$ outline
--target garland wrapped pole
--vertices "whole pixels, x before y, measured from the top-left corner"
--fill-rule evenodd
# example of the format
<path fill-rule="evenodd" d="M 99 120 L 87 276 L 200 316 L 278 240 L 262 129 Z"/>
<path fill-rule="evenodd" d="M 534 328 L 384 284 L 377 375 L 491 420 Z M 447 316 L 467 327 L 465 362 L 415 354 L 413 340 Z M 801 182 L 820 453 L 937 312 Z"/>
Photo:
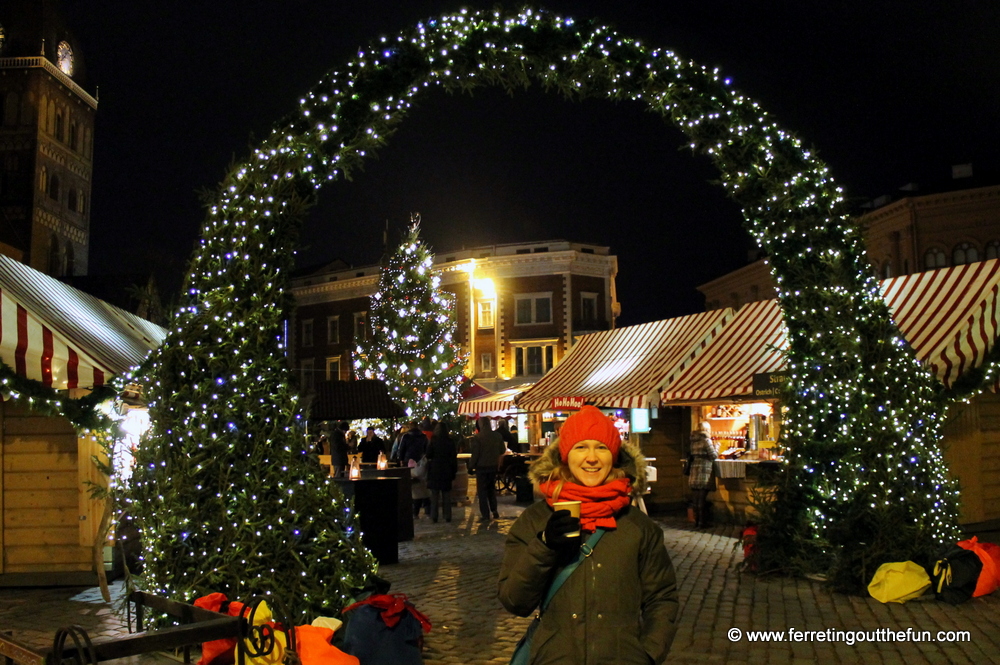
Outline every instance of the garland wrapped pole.
<path fill-rule="evenodd" d="M 686 134 L 692 150 L 714 159 L 726 191 L 742 206 L 748 230 L 771 258 L 790 337 L 789 367 L 793 376 L 784 433 L 791 452 L 786 485 L 773 508 L 781 520 L 765 527 L 761 547 L 786 562 L 804 561 L 855 587 L 883 560 L 921 559 L 957 532 L 957 496 L 939 452 L 941 398 L 890 320 L 865 261 L 860 232 L 849 222 L 842 193 L 820 160 L 719 75 L 666 50 L 649 47 L 599 24 L 526 9 L 516 12 L 463 12 L 422 23 L 398 36 L 381 38 L 322 80 L 249 158 L 229 172 L 209 213 L 188 273 L 187 298 L 148 376 L 155 425 L 153 435 L 140 452 L 131 508 L 143 532 L 146 586 L 163 594 L 183 598 L 205 590 L 276 593 L 303 615 L 343 602 L 348 589 L 367 575 L 372 563 L 360 550 L 350 513 L 308 469 L 298 428 L 300 408 L 286 366 L 283 329 L 290 312 L 286 289 L 301 213 L 323 183 L 343 179 L 383 143 L 419 97 L 439 88 L 454 93 L 494 84 L 512 91 L 535 83 L 573 99 L 594 98 L 641 103 Z"/>

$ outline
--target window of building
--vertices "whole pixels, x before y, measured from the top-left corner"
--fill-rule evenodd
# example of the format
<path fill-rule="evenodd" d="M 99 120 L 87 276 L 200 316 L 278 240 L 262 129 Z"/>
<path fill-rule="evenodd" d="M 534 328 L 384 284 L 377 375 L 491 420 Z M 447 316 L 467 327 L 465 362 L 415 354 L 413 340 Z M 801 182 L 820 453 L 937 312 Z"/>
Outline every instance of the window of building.
<path fill-rule="evenodd" d="M 71 122 L 69 126 L 69 145 L 72 150 L 76 151 L 78 148 L 78 127 L 75 122 Z"/>
<path fill-rule="evenodd" d="M 985 247 L 985 260 L 994 259 L 1000 257 L 1000 240 L 992 240 L 987 243 Z"/>
<path fill-rule="evenodd" d="M 478 328 L 494 328 L 494 308 L 492 300 L 483 300 L 478 302 Z"/>
<path fill-rule="evenodd" d="M 593 321 L 597 321 L 597 314 L 598 294 L 590 292 L 581 292 L 581 304 L 580 315 L 582 320 L 588 322 Z"/>
<path fill-rule="evenodd" d="M 300 383 L 303 393 L 313 392 L 315 385 L 315 367 L 313 358 L 307 358 L 300 361 Z"/>
<path fill-rule="evenodd" d="M 302 334 L 301 345 L 303 347 L 311 347 L 314 343 L 314 332 L 313 319 L 306 319 L 301 321 L 301 330 Z"/>
<path fill-rule="evenodd" d="M 48 174 L 46 166 L 42 166 L 40 172 L 39 187 L 41 192 L 47 192 L 48 188 Z"/>
<path fill-rule="evenodd" d="M 326 340 L 328 344 L 340 344 L 339 316 L 329 316 L 327 319 L 327 335 Z"/>
<path fill-rule="evenodd" d="M 978 251 L 975 246 L 968 242 L 965 242 L 957 244 L 953 250 L 953 265 L 961 265 L 978 261 Z"/>
<path fill-rule="evenodd" d="M 67 205 L 70 210 L 76 212 L 78 207 L 77 192 L 74 188 L 68 188 L 68 196 Z"/>
<path fill-rule="evenodd" d="M 493 371 L 493 353 L 482 353 L 481 356 L 480 370 L 484 373 L 489 373 Z"/>
<path fill-rule="evenodd" d="M 78 207 L 77 211 L 82 214 L 85 214 L 86 210 L 86 206 L 85 195 L 81 189 L 78 195 Z"/>
<path fill-rule="evenodd" d="M 354 313 L 354 341 L 356 342 L 368 339 L 368 311 Z"/>
<path fill-rule="evenodd" d="M 67 241 L 65 253 L 66 260 L 65 275 L 70 276 L 74 276 L 75 264 L 75 251 L 71 242 Z"/>
<path fill-rule="evenodd" d="M 550 345 L 514 347 L 515 362 L 515 376 L 538 375 L 543 374 L 553 367 L 554 347 Z"/>
<path fill-rule="evenodd" d="M 59 239 L 53 232 L 50 237 L 48 274 L 54 276 L 62 276 L 62 253 Z"/>
<path fill-rule="evenodd" d="M 888 260 L 883 263 L 881 271 L 882 278 L 887 279 L 892 277 L 891 263 Z"/>
<path fill-rule="evenodd" d="M 59 201 L 60 197 L 60 181 L 57 174 L 50 174 L 48 186 L 48 194 L 51 199 Z"/>
<path fill-rule="evenodd" d="M 552 323 L 551 293 L 537 293 L 533 294 L 520 294 L 515 296 L 516 325 Z"/>
<path fill-rule="evenodd" d="M 63 116 L 61 112 L 57 111 L 55 115 L 55 137 L 60 141 L 64 141 L 64 123 Z"/>
<path fill-rule="evenodd" d="M 933 269 L 947 266 L 947 259 L 943 250 L 939 248 L 930 248 L 925 254 L 925 269 Z"/>
<path fill-rule="evenodd" d="M 327 381 L 337 381 L 341 380 L 340 369 L 340 357 L 327 357 L 326 362 L 325 377 Z"/>

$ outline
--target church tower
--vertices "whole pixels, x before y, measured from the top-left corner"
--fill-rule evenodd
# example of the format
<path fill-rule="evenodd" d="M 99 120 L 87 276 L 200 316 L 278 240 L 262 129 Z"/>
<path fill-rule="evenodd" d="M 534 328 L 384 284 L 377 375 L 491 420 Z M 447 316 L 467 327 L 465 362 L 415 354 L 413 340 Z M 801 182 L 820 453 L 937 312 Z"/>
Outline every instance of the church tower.
<path fill-rule="evenodd" d="M 55 277 L 87 274 L 93 156 L 94 120 L 98 101 L 85 90 L 84 64 L 75 39 L 64 23 L 57 0 L 4 0 L 0 5 L 0 252 Z"/>

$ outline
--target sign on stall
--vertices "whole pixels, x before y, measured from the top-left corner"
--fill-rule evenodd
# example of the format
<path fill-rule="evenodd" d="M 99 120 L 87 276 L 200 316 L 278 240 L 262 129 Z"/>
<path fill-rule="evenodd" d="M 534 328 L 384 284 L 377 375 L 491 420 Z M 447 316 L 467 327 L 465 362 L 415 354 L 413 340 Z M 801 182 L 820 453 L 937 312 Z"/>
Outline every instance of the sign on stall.
<path fill-rule="evenodd" d="M 551 410 L 572 409 L 580 409 L 585 403 L 585 398 L 581 396 L 570 396 L 566 397 L 553 397 L 551 401 Z"/>
<path fill-rule="evenodd" d="M 780 394 L 781 388 L 788 378 L 788 372 L 771 372 L 767 373 L 759 373 L 753 375 L 752 383 L 753 397 L 757 398 L 772 399 L 776 399 Z"/>

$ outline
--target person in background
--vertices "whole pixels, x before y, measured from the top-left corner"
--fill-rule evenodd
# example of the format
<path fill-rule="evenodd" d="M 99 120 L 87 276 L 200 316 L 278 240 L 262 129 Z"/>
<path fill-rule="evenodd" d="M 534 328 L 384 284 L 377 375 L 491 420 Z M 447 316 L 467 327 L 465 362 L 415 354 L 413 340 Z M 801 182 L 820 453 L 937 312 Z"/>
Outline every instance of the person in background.
<path fill-rule="evenodd" d="M 476 477 L 478 502 L 481 515 L 480 521 L 489 521 L 491 512 L 494 519 L 499 519 L 496 496 L 496 479 L 500 457 L 505 453 L 505 446 L 502 437 L 491 429 L 489 417 L 480 417 L 476 424 L 476 431 L 472 438 L 471 449 L 471 456 L 468 463 L 470 471 L 475 473 Z"/>
<path fill-rule="evenodd" d="M 385 453 L 385 443 L 375 432 L 374 427 L 369 426 L 366 431 L 366 436 L 358 443 L 358 449 L 361 455 L 361 462 L 364 464 L 374 464 L 378 462 L 379 453 Z"/>
<path fill-rule="evenodd" d="M 405 427 L 401 427 L 396 429 L 393 435 L 391 451 L 389 455 L 389 461 L 397 463 L 399 462 L 399 446 L 400 446 Z"/>
<path fill-rule="evenodd" d="M 603 535 L 554 595 L 534 632 L 528 661 L 534 665 L 546 663 L 661 665 L 665 662 L 676 631 L 679 605 L 675 571 L 664 544 L 664 531 L 631 502 L 642 491 L 646 470 L 645 457 L 637 445 L 622 440 L 612 421 L 589 404 L 565 421 L 559 438 L 530 469 L 529 475 L 545 498 L 524 511 L 508 532 L 498 583 L 498 598 L 508 611 L 525 618 L 538 608 L 558 570 L 580 556 L 581 543 L 603 528 Z M 554 501 L 581 501 L 580 518 L 573 517 L 568 510 L 553 510 Z"/>
<path fill-rule="evenodd" d="M 452 511 L 451 488 L 458 471 L 457 450 L 455 443 L 451 438 L 448 426 L 445 422 L 439 422 L 436 426 L 428 446 L 426 455 L 428 462 L 427 485 L 430 492 L 430 516 L 433 522 L 437 523 L 440 508 L 446 523 L 451 521 Z"/>
<path fill-rule="evenodd" d="M 346 436 L 349 454 L 357 454 L 358 448 L 359 437 L 357 432 L 353 430 L 348 431 Z"/>
<path fill-rule="evenodd" d="M 419 428 L 417 421 L 410 421 L 401 437 L 398 452 L 399 461 L 402 466 L 409 466 L 410 461 L 418 462 L 425 454 L 428 441 L 427 437 L 423 433 Z"/>
<path fill-rule="evenodd" d="M 520 452 L 519 445 L 516 437 L 510 430 L 506 419 L 500 419 L 497 426 L 497 432 L 501 437 L 505 443 L 505 446 L 508 452 L 516 453 Z"/>
<path fill-rule="evenodd" d="M 437 422 L 436 420 L 432 421 L 430 418 L 425 416 L 420 422 L 419 427 L 420 431 L 426 436 L 428 443 L 433 436 L 435 426 Z"/>
<path fill-rule="evenodd" d="M 413 501 L 414 517 L 419 516 L 420 508 L 424 508 L 426 514 L 430 513 L 430 496 L 426 486 L 426 462 L 421 463 L 426 453 L 428 440 L 419 427 L 417 421 L 411 421 L 408 426 L 408 430 L 402 435 L 398 453 L 401 466 L 410 467 L 413 480 L 411 484 L 411 497 Z"/>
<path fill-rule="evenodd" d="M 718 449 L 711 437 L 711 427 L 709 422 L 703 420 L 690 437 L 690 450 L 692 458 L 691 466 L 688 478 L 691 491 L 695 517 L 695 527 L 701 527 L 708 526 L 709 519 L 706 511 L 707 495 L 710 491 L 714 462 L 718 456 Z"/>
<path fill-rule="evenodd" d="M 331 464 L 334 477 L 340 477 L 346 469 L 348 462 L 348 446 L 346 436 L 348 426 L 348 422 L 339 422 L 332 432 L 331 441 Z"/>

